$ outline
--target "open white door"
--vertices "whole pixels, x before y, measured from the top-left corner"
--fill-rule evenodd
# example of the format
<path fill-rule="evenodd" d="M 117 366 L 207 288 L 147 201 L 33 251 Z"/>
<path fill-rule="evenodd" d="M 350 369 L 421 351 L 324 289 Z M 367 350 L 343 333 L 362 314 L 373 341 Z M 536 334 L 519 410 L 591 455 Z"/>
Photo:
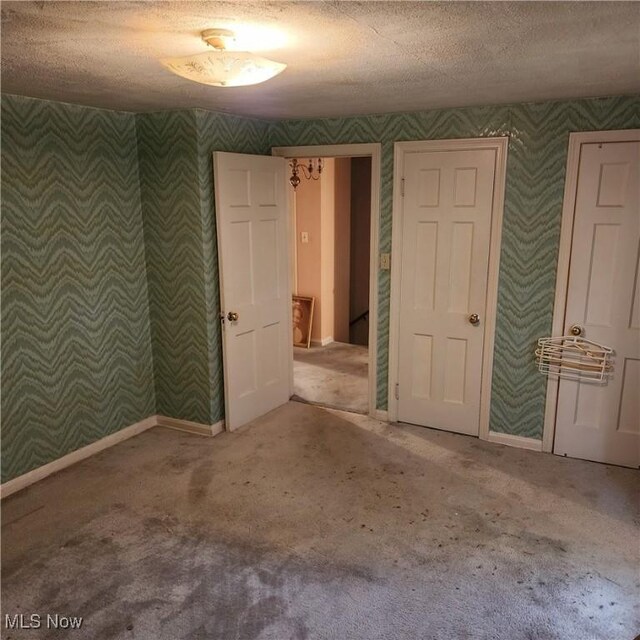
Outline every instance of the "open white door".
<path fill-rule="evenodd" d="M 276 157 L 216 152 L 214 156 L 214 171 L 220 287 L 225 397 L 225 423 L 227 429 L 233 430 L 288 401 L 290 393 L 289 360 L 291 356 L 291 304 L 288 279 L 288 203 L 286 190 L 285 159 Z"/>

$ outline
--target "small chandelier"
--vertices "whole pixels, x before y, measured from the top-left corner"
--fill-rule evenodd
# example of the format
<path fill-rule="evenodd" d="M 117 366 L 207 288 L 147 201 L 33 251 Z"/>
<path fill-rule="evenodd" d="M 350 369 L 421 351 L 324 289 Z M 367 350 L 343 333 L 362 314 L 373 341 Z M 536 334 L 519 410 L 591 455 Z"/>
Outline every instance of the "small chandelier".
<path fill-rule="evenodd" d="M 295 191 L 301 182 L 299 174 L 301 171 L 307 180 L 308 179 L 318 180 L 320 178 L 323 168 L 322 157 L 315 160 L 309 159 L 308 165 L 298 163 L 298 159 L 294 158 L 289 163 L 292 172 L 289 181 Z"/>

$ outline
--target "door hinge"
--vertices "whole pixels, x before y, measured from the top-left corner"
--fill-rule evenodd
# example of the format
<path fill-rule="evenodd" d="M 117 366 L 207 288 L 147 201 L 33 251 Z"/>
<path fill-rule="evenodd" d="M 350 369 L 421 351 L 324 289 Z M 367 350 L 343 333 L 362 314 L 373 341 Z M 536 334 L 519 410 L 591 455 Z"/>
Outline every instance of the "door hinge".
<path fill-rule="evenodd" d="M 401 197 L 404 197 L 405 193 L 405 180 L 404 176 L 401 180 Z"/>
<path fill-rule="evenodd" d="M 399 400 L 399 383 L 396 383 L 395 386 L 395 396 L 396 400 Z"/>

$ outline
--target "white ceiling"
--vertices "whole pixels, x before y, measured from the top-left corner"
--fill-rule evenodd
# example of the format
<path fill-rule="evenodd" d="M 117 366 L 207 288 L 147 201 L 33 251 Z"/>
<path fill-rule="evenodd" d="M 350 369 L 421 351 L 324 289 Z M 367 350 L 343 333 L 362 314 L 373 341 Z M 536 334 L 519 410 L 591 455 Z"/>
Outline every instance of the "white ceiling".
<path fill-rule="evenodd" d="M 419 110 L 431 108 L 640 93 L 640 2 L 295 2 L 251 1 L 237 2 L 178 1 L 62 2 L 2 2 L 2 86 L 4 92 L 130 111 L 144 111 L 194 107 L 273 118 L 334 116 Z M 199 35 L 202 29 L 219 26 L 237 29 L 241 45 L 289 66 L 281 75 L 259 86 L 235 88 L 208 87 L 174 76 L 160 65 L 159 58 L 192 54 L 207 50 Z"/>

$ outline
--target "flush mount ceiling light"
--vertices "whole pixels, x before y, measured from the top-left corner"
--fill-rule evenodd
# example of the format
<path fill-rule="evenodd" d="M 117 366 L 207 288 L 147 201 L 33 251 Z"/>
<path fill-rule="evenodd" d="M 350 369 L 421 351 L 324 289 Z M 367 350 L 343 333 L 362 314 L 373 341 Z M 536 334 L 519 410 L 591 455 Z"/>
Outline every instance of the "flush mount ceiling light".
<path fill-rule="evenodd" d="M 244 86 L 258 84 L 270 79 L 280 73 L 286 68 L 286 64 L 276 62 L 247 51 L 233 51 L 227 49 L 227 44 L 233 41 L 235 33 L 226 29 L 211 29 L 201 32 L 202 39 L 215 50 L 190 56 L 160 60 L 164 66 L 175 74 L 192 81 L 213 86 L 226 87 Z"/>

